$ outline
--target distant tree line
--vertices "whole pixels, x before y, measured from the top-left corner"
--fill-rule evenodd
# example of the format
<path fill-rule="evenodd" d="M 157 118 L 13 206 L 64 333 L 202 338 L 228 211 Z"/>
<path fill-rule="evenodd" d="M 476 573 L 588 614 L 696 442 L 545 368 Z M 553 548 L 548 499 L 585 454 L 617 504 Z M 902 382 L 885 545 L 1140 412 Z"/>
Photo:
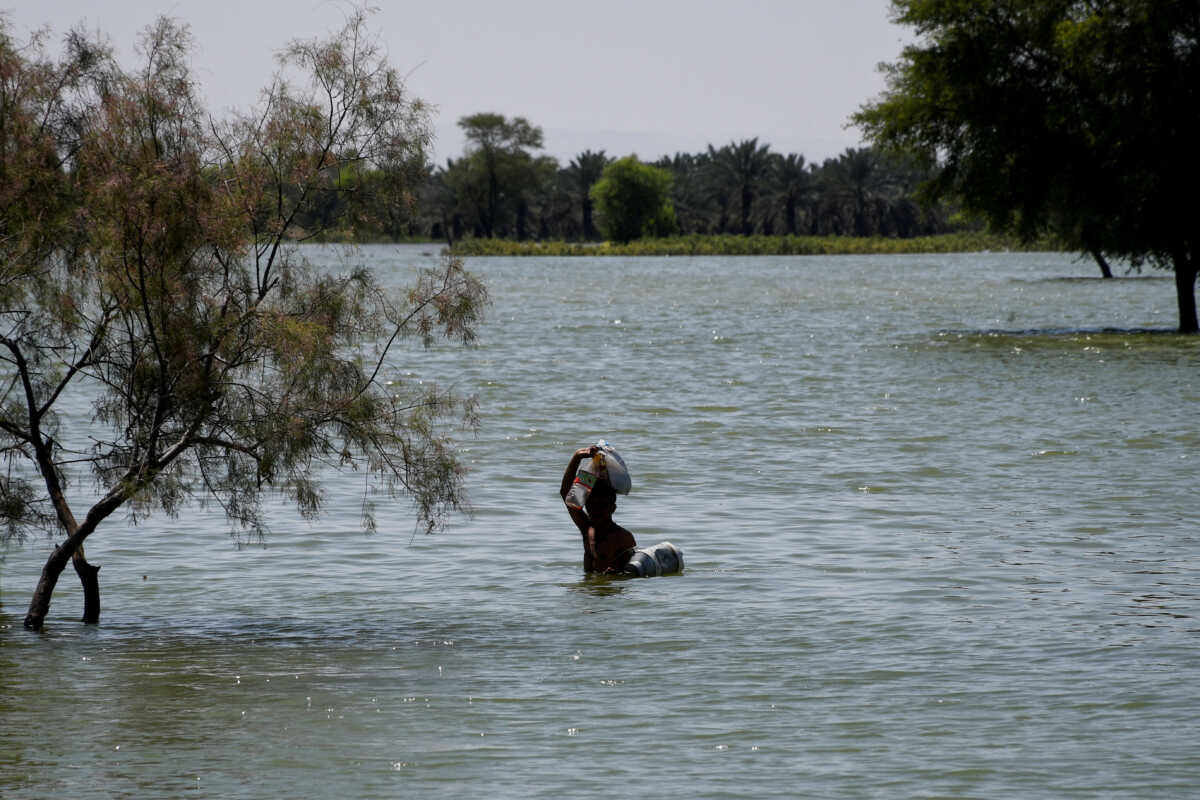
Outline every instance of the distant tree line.
<path fill-rule="evenodd" d="M 678 153 L 647 162 L 668 172 L 677 234 L 835 235 L 913 237 L 957 230 L 947 205 L 925 206 L 916 197 L 916 188 L 931 176 L 912 159 L 890 156 L 871 148 L 852 148 L 820 164 L 808 163 L 803 155 L 778 153 L 755 137 L 694 153 Z M 431 169 L 411 233 L 454 242 L 465 237 L 578 241 L 601 239 L 604 228 L 598 219 L 593 189 L 614 159 L 601 151 L 584 150 L 563 167 L 555 158 L 539 153 L 543 146 L 542 130 L 523 118 L 484 112 L 462 118 L 458 123 L 467 140 L 464 154 Z"/>
<path fill-rule="evenodd" d="M 301 231 L 318 231 L 328 238 L 332 226 L 346 238 L 429 238 L 451 242 L 467 238 L 534 240 L 596 241 L 606 238 L 608 231 L 593 190 L 615 158 L 602 151 L 581 151 L 565 165 L 543 151 L 543 130 L 525 119 L 488 112 L 465 116 L 457 123 L 467 138 L 464 153 L 439 165 L 425 164 L 412 194 L 391 192 L 385 181 L 362 174 L 329 176 L 328 190 L 298 223 Z M 678 153 L 645 163 L 665 171 L 670 177 L 669 199 L 675 215 L 671 231 L 657 224 L 650 234 L 817 235 L 917 237 L 965 229 L 948 203 L 924 204 L 917 198 L 917 187 L 931 175 L 915 161 L 870 148 L 852 148 L 819 164 L 807 162 L 803 155 L 778 153 L 755 138 L 709 147 L 700 153 Z M 357 188 L 339 192 L 341 182 Z"/>

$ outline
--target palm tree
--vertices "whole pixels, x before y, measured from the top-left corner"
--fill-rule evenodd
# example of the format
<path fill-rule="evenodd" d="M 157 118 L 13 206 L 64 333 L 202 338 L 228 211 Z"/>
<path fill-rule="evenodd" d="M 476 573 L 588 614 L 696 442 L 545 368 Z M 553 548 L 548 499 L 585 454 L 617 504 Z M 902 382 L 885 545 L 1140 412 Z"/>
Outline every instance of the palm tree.
<path fill-rule="evenodd" d="M 760 193 L 770 173 L 772 162 L 769 144 L 759 145 L 756 137 L 736 143 L 732 142 L 718 150 L 709 145 L 708 152 L 716 188 L 725 190 L 740 200 L 741 235 L 751 235 L 754 227 L 750 220 L 754 201 Z"/>
<path fill-rule="evenodd" d="M 717 202 L 708 185 L 708 157 L 706 153 L 694 154 L 677 152 L 673 157 L 663 156 L 654 165 L 672 172 L 672 202 L 675 209 L 677 223 L 681 233 L 706 233 L 713 229 L 713 218 Z"/>
<path fill-rule="evenodd" d="M 886 169 L 881 156 L 876 150 L 869 148 L 849 148 L 835 160 L 827 161 L 822 171 L 827 182 L 827 193 L 842 206 L 848 205 L 853 215 L 853 233 L 857 236 L 868 236 L 871 231 L 868 219 L 868 212 L 870 207 L 886 200 L 890 189 L 894 187 L 894 176 Z"/>
<path fill-rule="evenodd" d="M 582 214 L 582 231 L 584 240 L 599 240 L 599 234 L 594 225 L 593 216 L 593 203 L 590 196 L 591 187 L 601 178 L 604 168 L 613 160 L 606 156 L 604 149 L 597 152 L 586 150 L 574 158 L 563 172 L 574 192 L 580 199 Z"/>
<path fill-rule="evenodd" d="M 804 155 L 792 154 L 785 155 L 774 154 L 772 172 L 774 179 L 774 195 L 777 201 L 782 201 L 786 235 L 797 235 L 797 212 L 811 201 L 816 193 L 816 183 L 813 173 L 806 164 Z"/>

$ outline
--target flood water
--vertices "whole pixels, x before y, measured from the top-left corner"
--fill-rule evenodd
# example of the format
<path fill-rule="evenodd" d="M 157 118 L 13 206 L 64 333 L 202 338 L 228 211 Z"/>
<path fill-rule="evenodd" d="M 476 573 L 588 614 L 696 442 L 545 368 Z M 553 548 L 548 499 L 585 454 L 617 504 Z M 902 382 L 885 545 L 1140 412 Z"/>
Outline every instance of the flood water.
<path fill-rule="evenodd" d="M 44 634 L 26 633 L 20 624 L 49 541 L 10 548 L 0 566 L 0 795 L 7 799 L 56 797 L 537 798 L 655 795 L 662 798 L 1193 797 L 1200 782 L 1200 514 L 1200 337 L 1178 337 L 1173 283 L 1161 273 L 1103 282 L 1094 265 L 1056 254 L 817 258 L 472 259 L 494 298 L 477 347 L 407 348 L 395 363 L 395 380 L 441 380 L 481 400 L 482 429 L 462 441 L 475 513 L 434 536 L 416 535 L 408 507 L 380 508 L 378 533 L 360 532 L 361 476 L 330 476 L 325 516 L 311 524 L 279 505 L 266 544 L 237 547 L 220 515 L 198 510 L 133 526 L 114 518 L 88 542 L 88 559 L 102 566 L 103 623 L 82 627 L 78 581 L 65 571 Z M 645 546 L 669 539 L 685 552 L 685 575 L 644 580 L 584 578 L 579 539 L 556 492 L 569 453 L 601 436 L 623 452 L 635 486 L 615 515 Z M 422 248 L 370 247 L 357 254 L 398 285 L 434 257 Z M 307 251 L 318 262 L 346 256 L 333 247 Z"/>

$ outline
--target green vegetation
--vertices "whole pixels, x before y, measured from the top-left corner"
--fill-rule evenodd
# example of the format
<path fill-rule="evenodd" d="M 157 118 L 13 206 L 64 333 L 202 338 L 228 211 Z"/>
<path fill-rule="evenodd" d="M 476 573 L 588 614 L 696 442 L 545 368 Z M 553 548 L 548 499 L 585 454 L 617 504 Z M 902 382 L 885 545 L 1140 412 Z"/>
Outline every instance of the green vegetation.
<path fill-rule="evenodd" d="M 218 502 L 233 524 L 262 535 L 261 495 L 271 489 L 291 499 L 307 517 L 321 510 L 320 465 L 355 469 L 384 494 L 407 494 L 429 527 L 461 504 L 463 472 L 446 431 L 473 418 L 471 404 L 433 387 L 388 381 L 387 359 L 406 336 L 429 343 L 438 333 L 468 341 L 487 295 L 455 259 L 423 274 L 403 298 L 384 293 L 366 269 L 330 275 L 309 270 L 293 240 L 319 235 L 327 225 L 348 229 L 411 196 L 412 164 L 423 164 L 429 119 L 424 105 L 408 96 L 358 12 L 332 39 L 292 44 L 280 60 L 290 79 L 273 81 L 260 108 L 247 116 L 215 121 L 201 109 L 188 63 L 187 29 L 163 18 L 140 39 L 141 65 L 125 70 L 100 43 L 72 34 L 64 57 L 56 62 L 39 43 L 14 43 L 0 16 L 0 392 L 0 447 L 8 467 L 0 477 L 0 530 L 5 540 L 41 530 L 58 538 L 31 599 L 25 626 L 41 628 L 60 572 L 72 561 L 84 587 L 84 622 L 97 622 L 100 610 L 97 568 L 84 557 L 84 542 L 116 511 L 176 513 L 192 497 Z M 82 431 L 62 430 L 61 408 L 90 406 L 95 419 Z M 90 476 L 98 483 L 95 503 L 79 509 L 65 487 Z"/>
<path fill-rule="evenodd" d="M 1034 251 L 1058 250 L 1062 247 L 1050 239 L 1027 241 L 1017 237 L 979 233 L 958 233 L 905 239 L 877 237 L 820 236 L 778 236 L 698 235 L 640 239 L 624 243 L 572 243 L 560 241 L 528 242 L 494 239 L 468 239 L 456 243 L 450 251 L 456 256 L 717 256 L 746 255 L 843 255 L 975 252 L 1019 250 Z"/>
<path fill-rule="evenodd" d="M 821 164 L 809 164 L 801 154 L 780 154 L 755 138 L 692 154 L 680 153 L 644 163 L 664 171 L 669 178 L 669 200 L 675 223 L 667 229 L 685 235 L 776 235 L 913 237 L 980 229 L 981 224 L 963 223 L 950 203 L 922 204 L 915 196 L 916 187 L 933 173 L 912 158 L 886 155 L 874 149 L 851 149 Z M 469 239 L 597 241 L 603 228 L 612 239 L 636 238 L 644 232 L 613 234 L 604 210 L 594 208 L 592 191 L 603 170 L 614 161 L 603 152 L 584 151 L 562 169 L 552 157 L 534 155 L 541 142 L 541 129 L 534 128 L 524 149 L 505 155 L 509 168 L 501 170 L 495 212 L 487 210 L 488 184 L 478 150 L 469 142 L 467 155 L 432 170 L 409 232 L 454 243 Z M 500 115 L 488 114 L 497 126 L 512 124 Z"/>
<path fill-rule="evenodd" d="M 930 171 L 923 184 L 926 200 L 960 199 L 969 211 L 985 216 L 996 230 L 1012 231 L 1027 241 L 1050 232 L 1072 249 L 1093 254 L 1102 265 L 1106 255 L 1174 270 L 1181 332 L 1198 332 L 1194 287 L 1200 264 L 1200 228 L 1191 196 L 1200 178 L 1200 3 L 1190 0 L 1122 0 L 1115 2 L 1020 0 L 957 2 L 938 0 L 894 0 L 896 20 L 914 28 L 920 36 L 887 71 L 888 89 L 880 100 L 867 104 L 855 117 L 880 149 L 908 154 Z"/>
<path fill-rule="evenodd" d="M 444 168 L 427 174 L 423 219 L 432 238 L 453 240 L 462 237 L 468 225 L 474 235 L 488 238 L 511 235 L 524 240 L 532 235 L 535 199 L 557 176 L 557 162 L 552 158 L 533 154 L 542 147 L 542 130 L 521 117 L 510 119 L 498 113 L 480 113 L 461 118 L 458 123 L 467 140 L 466 152 L 461 159 L 449 159 Z"/>
<path fill-rule="evenodd" d="M 591 196 L 602 216 L 605 230 L 610 238 L 621 244 L 645 236 L 666 236 L 676 231 L 674 211 L 670 199 L 671 176 L 668 171 L 642 163 L 633 155 L 611 163 L 605 168 L 600 179 L 591 189 Z"/>
<path fill-rule="evenodd" d="M 576 156 L 562 173 L 563 178 L 573 199 L 577 199 L 580 207 L 582 237 L 586 240 L 595 240 L 600 237 L 594 222 L 594 204 L 591 193 L 592 188 L 600 179 L 610 161 L 603 151 L 597 152 L 588 150 Z"/>

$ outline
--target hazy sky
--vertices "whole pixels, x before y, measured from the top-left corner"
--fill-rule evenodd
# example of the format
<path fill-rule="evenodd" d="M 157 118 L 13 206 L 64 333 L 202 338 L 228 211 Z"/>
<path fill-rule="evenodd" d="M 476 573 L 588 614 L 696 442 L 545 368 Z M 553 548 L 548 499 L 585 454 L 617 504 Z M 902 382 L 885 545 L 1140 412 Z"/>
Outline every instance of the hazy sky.
<path fill-rule="evenodd" d="M 857 131 L 845 127 L 848 115 L 884 88 L 876 64 L 895 59 L 908 35 L 889 21 L 888 0 L 605 0 L 587 3 L 570 0 L 374 0 L 380 8 L 371 23 L 413 93 L 436 106 L 437 159 L 460 155 L 463 141 L 455 124 L 461 116 L 486 110 L 525 118 L 544 129 L 548 152 L 565 162 L 584 149 L 604 149 L 613 157 L 635 152 L 644 159 L 757 136 L 779 152 L 797 152 L 816 162 L 860 143 Z M 81 22 L 106 34 L 128 64 L 137 32 L 163 13 L 189 23 L 197 45 L 193 66 L 212 111 L 250 107 L 274 70 L 273 54 L 290 39 L 319 37 L 339 27 L 348 5 L 326 0 L 31 0 L 0 0 L 19 39 L 35 27 L 49 26 L 56 37 Z"/>

